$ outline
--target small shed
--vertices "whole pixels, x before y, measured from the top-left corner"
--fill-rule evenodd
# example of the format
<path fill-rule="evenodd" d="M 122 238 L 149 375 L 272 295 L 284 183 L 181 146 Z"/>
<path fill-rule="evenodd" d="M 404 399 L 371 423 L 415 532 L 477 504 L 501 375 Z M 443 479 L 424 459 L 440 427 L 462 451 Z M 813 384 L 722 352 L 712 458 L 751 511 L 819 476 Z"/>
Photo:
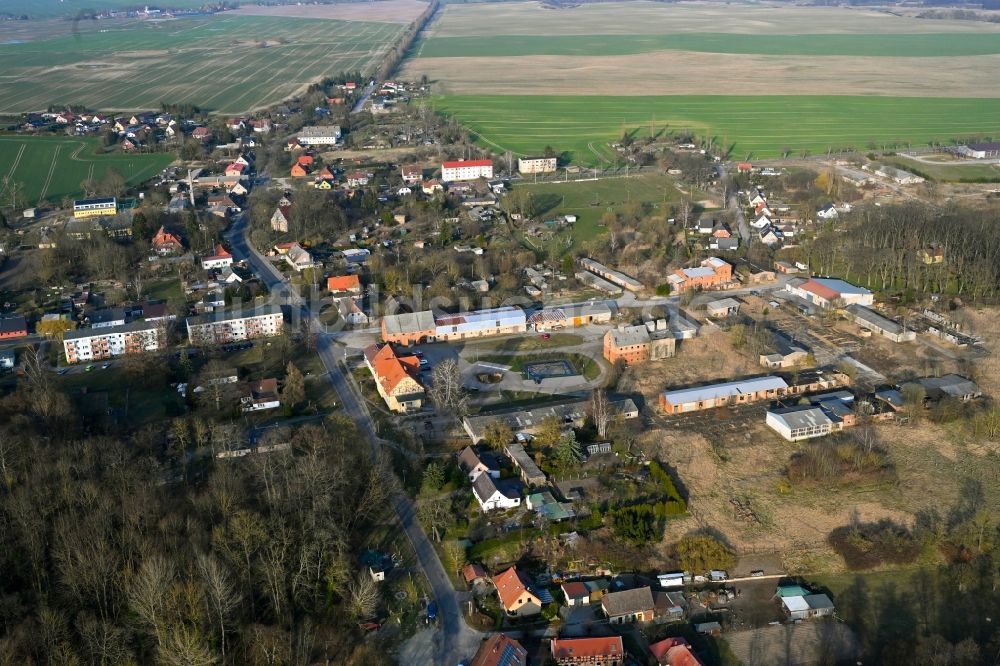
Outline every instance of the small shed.
<path fill-rule="evenodd" d="M 706 311 L 709 317 L 714 318 L 723 318 L 737 315 L 741 304 L 736 299 L 730 298 L 725 298 L 710 302 L 706 306 Z"/>

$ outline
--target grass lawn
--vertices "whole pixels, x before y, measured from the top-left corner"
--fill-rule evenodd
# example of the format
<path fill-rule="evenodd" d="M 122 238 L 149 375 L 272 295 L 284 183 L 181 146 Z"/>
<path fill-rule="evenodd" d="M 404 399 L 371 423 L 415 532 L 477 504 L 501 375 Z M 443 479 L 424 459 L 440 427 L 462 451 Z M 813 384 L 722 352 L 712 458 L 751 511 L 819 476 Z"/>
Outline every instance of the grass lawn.
<path fill-rule="evenodd" d="M 169 383 L 157 384 L 140 384 L 129 387 L 125 379 L 125 374 L 118 361 L 113 361 L 112 368 L 101 369 L 102 362 L 95 362 L 92 372 L 78 372 L 61 376 L 60 381 L 62 385 L 71 395 L 78 396 L 83 388 L 89 393 L 106 392 L 108 397 L 108 407 L 122 412 L 124 421 L 131 425 L 161 421 L 184 412 L 184 400 Z"/>
<path fill-rule="evenodd" d="M 674 34 L 646 35 L 597 34 L 589 35 L 510 35 L 498 34 L 467 36 L 430 37 L 416 46 L 413 54 L 418 57 L 492 57 L 546 55 L 605 56 L 625 55 L 666 50 L 675 50 L 714 53 L 776 55 L 903 57 L 966 56 L 1000 53 L 1000 33 L 975 33 L 962 35 L 958 40 L 954 34 L 940 33 L 912 34 L 777 34 L 678 33 Z"/>
<path fill-rule="evenodd" d="M 581 344 L 584 340 L 581 336 L 569 333 L 552 333 L 547 340 L 542 338 L 541 334 L 527 336 L 496 338 L 480 341 L 466 341 L 468 350 L 475 352 L 502 351 L 520 352 L 542 350 L 556 350 L 560 347 Z"/>
<path fill-rule="evenodd" d="M 586 165 L 604 162 L 601 147 L 620 138 L 624 130 L 647 130 L 652 119 L 657 129 L 690 132 L 730 143 L 734 159 L 780 157 L 784 152 L 817 154 L 845 148 L 864 150 L 868 143 L 885 141 L 916 145 L 979 134 L 1000 134 L 1000 99 L 786 95 L 764 96 L 634 96 L 458 95 L 433 98 L 435 107 L 467 127 L 481 144 L 495 150 L 510 150 L 519 155 L 536 154 L 549 145 L 560 151 L 569 151 L 574 162 Z"/>
<path fill-rule="evenodd" d="M 118 152 L 107 154 L 99 153 L 100 141 L 94 138 L 43 136 L 0 136 L 0 180 L 7 177 L 23 186 L 22 196 L 32 203 L 44 199 L 58 204 L 64 197 L 73 197 L 81 194 L 80 183 L 89 178 L 102 179 L 108 169 L 115 169 L 132 185 L 148 180 L 174 161 L 175 155 L 168 153 L 133 155 Z M 4 98 L 3 85 L 0 82 L 0 99 Z M 0 183 L 0 193 L 5 192 L 6 186 Z"/>
<path fill-rule="evenodd" d="M 551 182 L 534 184 L 527 181 L 517 183 L 515 188 L 526 190 L 530 195 L 533 203 L 540 211 L 539 218 L 547 219 L 568 214 L 577 215 L 577 221 L 569 227 L 574 248 L 605 233 L 599 223 L 604 213 L 617 211 L 628 202 L 641 202 L 664 214 L 667 205 L 678 200 L 682 195 L 670 177 L 658 174 L 644 174 L 639 176 L 603 179 L 596 181 Z M 703 195 L 695 192 L 695 200 Z"/>
<path fill-rule="evenodd" d="M 184 296 L 180 281 L 178 278 L 168 278 L 170 279 L 159 280 L 149 283 L 146 287 L 145 294 L 150 300 L 167 301 L 182 301 Z"/>
<path fill-rule="evenodd" d="M 163 21 L 135 21 L 81 22 L 73 35 L 67 22 L 64 32 L 55 31 L 0 43 L 0 111 L 6 113 L 42 110 L 54 103 L 77 104 L 108 110 L 160 109 L 161 102 L 191 103 L 217 113 L 238 114 L 275 103 L 299 93 L 308 83 L 341 73 L 371 70 L 402 32 L 403 24 L 239 15 L 228 13 Z"/>
<path fill-rule="evenodd" d="M 880 159 L 881 161 L 912 172 L 934 181 L 943 182 L 1000 182 L 1000 166 L 988 164 L 979 164 L 969 161 L 934 164 L 916 161 L 903 156 L 896 156 Z"/>

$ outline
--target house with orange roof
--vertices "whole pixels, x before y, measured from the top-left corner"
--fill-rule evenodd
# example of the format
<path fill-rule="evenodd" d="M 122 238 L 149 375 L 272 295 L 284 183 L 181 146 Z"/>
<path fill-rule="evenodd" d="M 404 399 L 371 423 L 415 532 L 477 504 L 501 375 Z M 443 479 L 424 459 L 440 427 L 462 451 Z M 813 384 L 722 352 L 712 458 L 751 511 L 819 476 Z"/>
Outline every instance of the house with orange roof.
<path fill-rule="evenodd" d="M 220 244 L 216 245 L 214 254 L 202 258 L 202 267 L 206 270 L 230 267 L 233 262 L 233 256 Z"/>
<path fill-rule="evenodd" d="M 173 234 L 166 231 L 162 225 L 151 241 L 152 249 L 159 255 L 164 256 L 176 252 L 182 251 L 183 247 L 179 238 Z"/>
<path fill-rule="evenodd" d="M 550 643 L 552 657 L 559 666 L 575 666 L 579 665 L 596 666 L 623 666 L 625 657 L 622 638 L 618 636 L 611 637 L 552 639 Z"/>
<path fill-rule="evenodd" d="M 331 276 L 327 278 L 327 290 L 334 293 L 345 293 L 360 294 L 361 290 L 361 286 L 360 281 L 357 275 L 346 275 L 342 276 Z"/>
<path fill-rule="evenodd" d="M 235 161 L 225 167 L 225 176 L 239 176 L 243 175 L 247 167 L 245 163 Z"/>
<path fill-rule="evenodd" d="M 314 156 L 306 154 L 298 157 L 296 163 L 302 166 L 306 166 L 311 167 L 314 163 Z"/>
<path fill-rule="evenodd" d="M 541 613 L 543 602 L 530 588 L 530 582 L 525 575 L 512 566 L 507 570 L 493 577 L 492 581 L 497 591 L 502 606 L 509 617 L 523 617 L 537 615 Z"/>
<path fill-rule="evenodd" d="M 290 171 L 290 177 L 304 177 L 309 175 L 309 167 L 298 163 L 294 164 Z"/>
<path fill-rule="evenodd" d="M 649 646 L 649 651 L 657 661 L 658 666 L 703 666 L 702 662 L 695 656 L 688 641 L 681 637 L 672 637 Z"/>
<path fill-rule="evenodd" d="M 324 166 L 321 170 L 316 173 L 315 178 L 322 180 L 334 180 L 334 175 L 328 167 Z"/>
<path fill-rule="evenodd" d="M 419 359 L 414 355 L 397 356 L 390 344 L 381 345 L 373 344 L 365 349 L 363 353 L 366 365 L 374 378 L 377 390 L 391 411 L 403 413 L 420 410 L 424 396 L 424 389 L 417 378 L 420 368 Z"/>

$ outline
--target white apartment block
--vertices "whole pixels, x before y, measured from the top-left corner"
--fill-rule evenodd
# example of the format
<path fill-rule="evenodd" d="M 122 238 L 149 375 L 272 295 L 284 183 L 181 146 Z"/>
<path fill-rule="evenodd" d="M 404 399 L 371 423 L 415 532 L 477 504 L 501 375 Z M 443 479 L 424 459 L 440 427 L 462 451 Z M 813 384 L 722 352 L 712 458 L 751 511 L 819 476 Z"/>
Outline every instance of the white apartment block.
<path fill-rule="evenodd" d="M 297 135 L 299 144 L 305 146 L 332 145 L 336 145 L 340 142 L 342 135 L 340 126 L 334 125 L 329 125 L 325 126 L 319 126 L 303 127 Z"/>
<path fill-rule="evenodd" d="M 518 173 L 525 174 L 550 173 L 556 171 L 557 165 L 557 159 L 554 157 L 527 157 L 518 159 Z"/>
<path fill-rule="evenodd" d="M 213 345 L 258 338 L 279 336 L 283 334 L 283 318 L 280 308 L 272 306 L 253 310 L 226 313 L 220 312 L 187 319 L 186 323 L 189 342 L 194 345 Z"/>
<path fill-rule="evenodd" d="M 469 160 L 444 162 L 442 165 L 442 181 L 447 182 L 476 180 L 480 178 L 484 178 L 488 179 L 493 177 L 493 165 L 492 160 Z"/>
<path fill-rule="evenodd" d="M 159 350 L 164 344 L 163 327 L 156 324 L 145 322 L 136 322 L 131 324 L 93 329 L 82 329 L 65 333 L 64 339 L 64 352 L 67 363 L 91 362 L 108 359 L 125 355 Z"/>

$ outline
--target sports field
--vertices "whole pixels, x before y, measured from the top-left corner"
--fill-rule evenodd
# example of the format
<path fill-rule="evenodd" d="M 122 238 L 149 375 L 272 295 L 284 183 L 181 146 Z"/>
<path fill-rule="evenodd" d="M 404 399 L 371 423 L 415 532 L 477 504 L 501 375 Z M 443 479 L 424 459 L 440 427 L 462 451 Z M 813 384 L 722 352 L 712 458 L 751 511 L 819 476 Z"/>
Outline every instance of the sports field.
<path fill-rule="evenodd" d="M 91 178 L 101 181 L 108 168 L 116 169 L 131 185 L 151 178 L 174 160 L 174 156 L 169 154 L 127 155 L 123 154 L 99 155 L 100 141 L 90 138 L 0 136 L 0 201 L 5 199 L 7 182 L 19 182 L 23 188 L 22 195 L 32 204 L 40 200 L 58 203 L 65 197 L 79 196 L 81 182 Z"/>
<path fill-rule="evenodd" d="M 444 96 L 434 99 L 435 107 L 451 115 L 476 134 L 481 142 L 500 151 L 510 150 L 517 154 L 536 153 L 549 144 L 560 151 L 571 151 L 574 161 L 585 164 L 607 163 L 606 143 L 618 140 L 625 131 L 636 131 L 640 137 L 647 135 L 652 125 L 654 132 L 687 130 L 704 137 L 715 137 L 718 146 L 727 140 L 734 145 L 732 157 L 778 157 L 787 152 L 796 155 L 807 149 L 811 155 L 850 147 L 864 151 L 870 142 L 889 141 L 901 146 L 923 144 L 933 139 L 941 141 L 978 134 L 1000 136 L 1000 99 L 963 99 L 827 96 L 655 96 L 651 97 L 510 95 Z"/>
<path fill-rule="evenodd" d="M 0 28 L 0 114 L 44 109 L 54 103 L 82 104 L 106 110 L 131 110 L 159 108 L 161 102 L 192 103 L 218 113 L 237 114 L 284 100 L 320 78 L 346 72 L 371 71 L 404 28 L 401 22 L 348 21 L 269 16 L 243 16 L 231 13 L 184 19 L 85 22 L 74 35 L 72 21 L 50 21 L 54 31 L 26 39 L 19 33 L 15 43 L 6 43 Z"/>
<path fill-rule="evenodd" d="M 426 74 L 433 83 L 437 105 L 477 134 L 481 143 L 530 154 L 548 145 L 571 152 L 580 164 L 600 163 L 609 143 L 634 128 L 686 129 L 734 145 L 734 156 L 773 157 L 785 152 L 823 152 L 850 147 L 863 149 L 870 143 L 920 144 L 929 140 L 1000 134 L 1000 89 L 996 73 L 1000 68 L 1000 24 L 915 18 L 880 9 L 703 2 L 660 3 L 639 1 L 589 4 L 556 9 L 534 2 L 448 5 L 409 54 L 402 76 L 416 78 Z"/>

